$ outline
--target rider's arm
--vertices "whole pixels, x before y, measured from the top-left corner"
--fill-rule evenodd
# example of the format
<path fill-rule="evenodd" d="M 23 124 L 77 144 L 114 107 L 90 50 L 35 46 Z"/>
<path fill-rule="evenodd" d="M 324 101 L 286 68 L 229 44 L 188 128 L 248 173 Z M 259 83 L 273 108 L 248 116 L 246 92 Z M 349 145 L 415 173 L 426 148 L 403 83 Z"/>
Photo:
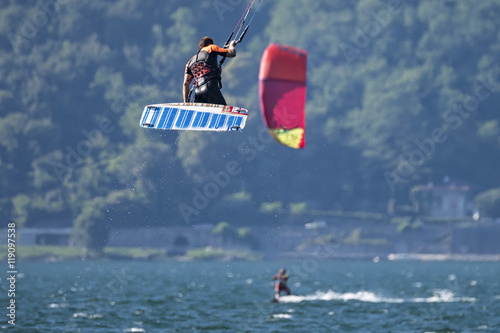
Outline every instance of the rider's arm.
<path fill-rule="evenodd" d="M 220 56 L 224 56 L 230 58 L 232 58 L 236 56 L 235 43 L 235 41 L 231 41 L 231 42 L 228 48 L 222 48 L 218 46 L 213 44 L 203 49 L 210 53 L 212 52 L 216 52 L 216 54 Z"/>
<path fill-rule="evenodd" d="M 193 79 L 193 76 L 189 74 L 186 73 L 184 76 L 183 89 L 183 97 L 184 103 L 187 103 L 189 94 L 190 84 Z"/>

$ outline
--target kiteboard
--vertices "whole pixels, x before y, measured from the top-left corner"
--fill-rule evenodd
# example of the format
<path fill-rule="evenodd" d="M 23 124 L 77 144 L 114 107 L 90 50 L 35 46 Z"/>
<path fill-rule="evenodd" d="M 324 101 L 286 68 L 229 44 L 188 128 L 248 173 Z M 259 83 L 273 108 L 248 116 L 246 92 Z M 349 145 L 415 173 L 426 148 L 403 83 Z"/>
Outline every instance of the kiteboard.
<path fill-rule="evenodd" d="M 142 113 L 139 124 L 141 127 L 158 129 L 163 130 L 186 130 L 209 131 L 235 131 L 242 130 L 245 126 L 248 114 L 248 110 L 238 107 L 214 104 L 194 103 L 165 103 L 161 104 L 154 104 L 145 106 Z"/>

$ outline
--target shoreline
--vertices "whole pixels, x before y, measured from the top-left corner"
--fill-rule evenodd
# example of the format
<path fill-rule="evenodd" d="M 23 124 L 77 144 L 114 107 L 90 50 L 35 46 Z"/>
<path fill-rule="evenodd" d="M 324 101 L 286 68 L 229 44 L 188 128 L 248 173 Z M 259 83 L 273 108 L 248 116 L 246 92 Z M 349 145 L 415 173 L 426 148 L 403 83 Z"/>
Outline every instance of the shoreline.
<path fill-rule="evenodd" d="M 23 261 L 54 262 L 79 260 L 83 261 L 122 261 L 126 260 L 137 261 L 174 261 L 178 262 L 201 261 L 263 261 L 286 260 L 313 260 L 318 254 L 306 252 L 292 252 L 276 254 L 270 256 L 261 252 L 241 251 L 219 248 L 208 248 L 192 249 L 181 255 L 169 256 L 165 249 L 157 248 L 105 248 L 102 254 L 88 253 L 86 249 L 60 246 L 21 246 L 17 247 L 16 259 Z M 500 262 L 500 254 L 470 254 L 448 253 L 363 253 L 345 253 L 329 253 L 328 258 L 320 257 L 321 261 L 334 260 L 348 260 L 371 261 L 375 263 L 382 261 L 418 261 L 437 262 L 448 261 L 471 262 Z M 6 259 L 4 255 L 0 255 L 1 259 Z M 7 254 L 6 249 L 0 253 Z"/>

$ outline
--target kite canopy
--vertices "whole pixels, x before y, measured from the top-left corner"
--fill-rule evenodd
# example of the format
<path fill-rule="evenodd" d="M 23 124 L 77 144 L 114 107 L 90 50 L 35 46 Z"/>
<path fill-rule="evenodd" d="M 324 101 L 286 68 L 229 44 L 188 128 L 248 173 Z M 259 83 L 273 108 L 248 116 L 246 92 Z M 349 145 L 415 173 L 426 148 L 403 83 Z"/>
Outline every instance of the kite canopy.
<path fill-rule="evenodd" d="M 305 144 L 305 112 L 306 90 L 306 74 L 307 52 L 301 49 L 290 46 L 275 44 L 271 44 L 265 50 L 260 63 L 259 82 L 259 89 L 261 109 L 264 120 L 272 136 L 281 144 L 294 148 L 304 148 Z"/>

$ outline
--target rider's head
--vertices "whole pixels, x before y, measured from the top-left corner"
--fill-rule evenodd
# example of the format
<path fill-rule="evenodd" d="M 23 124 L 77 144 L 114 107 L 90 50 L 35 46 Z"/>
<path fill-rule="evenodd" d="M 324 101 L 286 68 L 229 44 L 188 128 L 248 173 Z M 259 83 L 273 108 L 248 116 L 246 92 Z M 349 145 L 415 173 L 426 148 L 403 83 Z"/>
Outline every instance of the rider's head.
<path fill-rule="evenodd" d="M 200 41 L 198 47 L 199 45 L 199 49 L 200 49 L 207 46 L 214 44 L 213 39 L 211 37 L 205 36 Z"/>

